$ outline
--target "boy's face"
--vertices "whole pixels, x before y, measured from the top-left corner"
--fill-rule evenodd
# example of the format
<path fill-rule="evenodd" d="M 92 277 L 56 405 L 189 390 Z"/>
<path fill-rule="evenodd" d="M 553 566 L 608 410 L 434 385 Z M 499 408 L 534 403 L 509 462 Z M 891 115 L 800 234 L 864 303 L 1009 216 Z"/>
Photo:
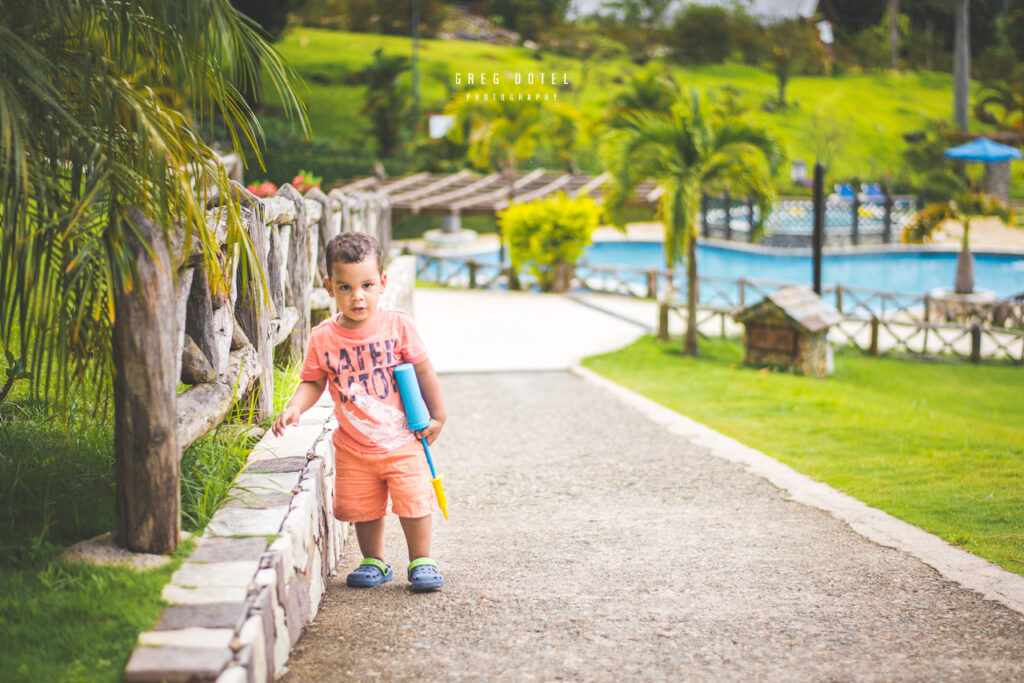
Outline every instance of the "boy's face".
<path fill-rule="evenodd" d="M 331 276 L 325 279 L 325 285 L 328 292 L 335 299 L 341 318 L 341 325 L 347 329 L 359 329 L 369 324 L 376 318 L 378 311 L 378 300 L 386 284 L 386 275 L 379 272 L 376 260 L 371 257 L 355 263 L 347 263 L 335 262 L 332 266 Z"/>

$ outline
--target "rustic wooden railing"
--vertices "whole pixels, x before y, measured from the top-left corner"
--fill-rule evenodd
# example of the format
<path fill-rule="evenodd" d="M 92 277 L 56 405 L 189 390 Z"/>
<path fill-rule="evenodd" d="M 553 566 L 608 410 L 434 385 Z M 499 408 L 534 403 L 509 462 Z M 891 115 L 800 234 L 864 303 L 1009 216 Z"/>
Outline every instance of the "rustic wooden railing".
<path fill-rule="evenodd" d="M 341 231 L 369 232 L 379 238 L 387 253 L 391 230 L 389 205 L 385 194 L 311 190 L 303 197 L 292 185 L 284 185 L 273 198 L 258 199 L 236 184 L 242 219 L 263 278 L 252 272 L 244 280 L 236 267 L 226 275 L 224 286 L 214 286 L 197 248 L 176 264 L 172 255 L 182 252 L 180 241 L 169 249 L 160 227 L 138 212 L 132 216 L 140 231 L 129 243 L 138 265 L 138 279 L 131 291 L 116 295 L 114 332 L 115 392 L 116 541 L 134 552 L 168 553 L 177 546 L 180 527 L 179 462 L 183 449 L 218 425 L 238 402 L 251 406 L 256 422 L 271 417 L 275 348 L 282 358 L 301 361 L 310 334 L 311 308 L 331 305 L 330 298 L 313 294 L 326 271 L 321 256 L 325 243 Z M 220 240 L 220 263 L 238 263 L 225 252 L 226 224 L 220 212 L 207 216 Z M 177 395 L 179 378 L 190 387 Z"/>

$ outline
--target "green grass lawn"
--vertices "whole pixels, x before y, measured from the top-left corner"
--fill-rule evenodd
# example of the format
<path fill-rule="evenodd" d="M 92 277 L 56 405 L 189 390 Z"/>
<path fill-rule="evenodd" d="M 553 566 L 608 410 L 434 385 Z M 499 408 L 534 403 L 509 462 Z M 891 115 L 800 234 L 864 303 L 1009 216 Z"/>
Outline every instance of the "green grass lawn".
<path fill-rule="evenodd" d="M 849 73 L 834 77 L 794 77 L 786 94 L 795 104 L 784 111 L 767 112 L 760 107 L 775 97 L 777 83 L 771 73 L 751 67 L 732 64 L 684 68 L 673 64 L 668 67 L 681 86 L 707 90 L 729 86 L 737 91 L 739 101 L 751 107 L 755 116 L 779 133 L 790 159 L 801 157 L 811 166 L 817 153 L 825 153 L 827 137 L 835 137 L 837 152 L 830 172 L 837 178 L 856 176 L 868 182 L 902 166 L 903 133 L 921 129 L 929 119 L 952 117 L 952 80 L 949 74 L 930 72 L 894 73 Z M 574 89 L 560 96 L 581 110 L 586 121 L 597 122 L 611 98 L 624 87 L 637 67 L 626 59 L 581 61 L 548 53 L 540 54 L 522 47 L 504 47 L 475 42 L 447 40 L 422 40 L 420 52 L 423 109 L 437 113 L 446 104 L 455 73 L 481 72 L 505 74 L 536 72 L 565 72 Z M 275 46 L 305 79 L 309 90 L 304 94 L 315 136 L 358 140 L 369 135 L 369 124 L 360 113 L 366 86 L 347 83 L 351 75 L 372 61 L 373 51 L 379 47 L 387 54 L 411 55 L 411 40 L 399 37 L 298 27 Z M 779 170 L 779 183 L 788 184 L 788 166 Z"/>
<path fill-rule="evenodd" d="M 161 568 L 142 572 L 125 568 L 99 567 L 54 559 L 41 559 L 14 567 L 0 565 L 0 669 L 4 681 L 32 683 L 40 681 L 120 681 L 139 633 L 152 627 L 163 607 L 160 592 L 180 563 L 180 554 L 173 562 Z"/>
<path fill-rule="evenodd" d="M 22 380 L 0 408 L 0 681 L 119 681 L 140 632 L 150 629 L 165 605 L 160 596 L 163 587 L 194 545 L 190 542 L 180 545 L 170 566 L 148 571 L 86 565 L 60 559 L 63 547 L 114 529 L 113 427 L 103 415 L 93 416 L 90 407 L 80 402 L 71 405 L 68 425 L 52 418 L 53 414 L 29 398 Z M 226 427 L 194 443 L 181 459 L 182 528 L 199 533 L 225 498 L 253 443 L 244 436 L 245 416 L 236 414 L 231 417 L 243 427 Z M 286 403 L 298 381 L 298 365 L 275 372 L 275 413 Z"/>
<path fill-rule="evenodd" d="M 869 357 L 848 349 L 836 354 L 836 374 L 824 381 L 786 373 L 764 372 L 742 365 L 742 346 L 736 341 L 701 340 L 701 358 L 681 357 L 679 341 L 660 342 L 649 336 L 621 350 L 585 360 L 584 365 L 614 381 L 759 450 L 808 475 L 1024 576 L 1024 392 L 1024 371 L 1020 367 Z"/>

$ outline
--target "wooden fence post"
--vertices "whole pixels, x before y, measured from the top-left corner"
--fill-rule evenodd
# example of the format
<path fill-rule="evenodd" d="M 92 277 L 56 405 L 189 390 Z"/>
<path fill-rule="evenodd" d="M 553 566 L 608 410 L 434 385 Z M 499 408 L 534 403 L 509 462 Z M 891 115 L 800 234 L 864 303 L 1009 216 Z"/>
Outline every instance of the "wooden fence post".
<path fill-rule="evenodd" d="M 647 271 L 647 297 L 656 300 L 658 297 L 658 275 L 657 270 L 652 268 Z"/>
<path fill-rule="evenodd" d="M 754 227 L 755 223 L 754 214 L 754 202 L 752 196 L 748 195 L 746 203 L 748 212 L 748 242 L 753 243 L 754 241 Z"/>
<path fill-rule="evenodd" d="M 321 217 L 317 226 L 317 234 L 310 236 L 312 254 L 324 255 L 326 245 L 330 238 L 329 234 L 334 221 L 330 199 L 318 188 L 313 188 L 305 195 L 306 199 L 315 201 L 321 205 Z M 318 257 L 312 271 L 315 281 L 314 286 L 321 287 L 323 278 L 327 276 L 325 260 Z"/>
<path fill-rule="evenodd" d="M 114 290 L 115 319 L 113 333 L 115 424 L 115 542 L 133 551 L 161 554 L 172 552 L 177 545 L 180 527 L 179 448 L 175 432 L 177 371 L 177 316 L 167 314 L 175 307 L 175 268 L 160 228 L 138 210 L 130 209 L 129 214 L 144 242 L 130 230 L 127 238 L 138 271 L 130 291 Z"/>
<path fill-rule="evenodd" d="M 724 211 L 725 227 L 724 240 L 732 240 L 731 223 L 731 198 L 729 193 L 727 190 L 724 195 Z"/>
<path fill-rule="evenodd" d="M 861 204 L 859 196 L 855 191 L 852 202 L 851 217 L 851 242 L 854 246 L 859 245 L 859 216 Z"/>
<path fill-rule="evenodd" d="M 980 325 L 974 323 L 971 327 L 971 361 L 975 363 L 979 363 L 981 359 L 981 341 L 982 335 Z"/>
<path fill-rule="evenodd" d="M 193 341 L 206 357 L 215 373 L 219 373 L 222 363 L 219 346 L 215 337 L 213 306 L 213 299 L 207 269 L 202 266 L 197 266 L 194 272 L 187 302 L 187 312 L 185 318 L 185 333 Z M 227 366 L 224 358 L 223 366 Z"/>
<path fill-rule="evenodd" d="M 876 316 L 872 315 L 871 322 L 871 334 L 869 352 L 872 355 L 878 355 L 879 320 Z"/>
<path fill-rule="evenodd" d="M 477 285 L 477 274 L 478 264 L 473 260 L 471 260 L 467 263 L 469 275 L 469 284 L 468 282 L 469 289 L 476 289 Z"/>
<path fill-rule="evenodd" d="M 288 252 L 286 256 L 285 305 L 296 308 L 299 317 L 286 343 L 285 355 L 289 360 L 301 362 L 304 357 L 310 334 L 310 301 L 312 285 L 312 274 L 310 270 L 310 250 L 312 242 L 306 216 L 305 199 L 291 184 L 284 184 L 276 194 L 291 200 L 295 206 L 295 223 L 292 229 Z"/>
<path fill-rule="evenodd" d="M 931 300 L 929 295 L 925 295 L 923 299 L 924 301 L 924 323 L 930 323 L 930 318 Z M 929 329 L 926 325 L 923 330 L 923 346 L 922 353 L 927 354 L 928 335 Z"/>
<path fill-rule="evenodd" d="M 663 341 L 667 341 L 669 338 L 669 306 L 667 302 L 661 301 L 659 304 L 658 338 Z"/>
<path fill-rule="evenodd" d="M 892 222 L 893 198 L 888 188 L 886 188 L 884 194 L 884 215 L 883 238 L 883 243 L 888 244 L 892 242 Z"/>
<path fill-rule="evenodd" d="M 708 238 L 710 235 L 710 229 L 708 224 L 707 215 L 709 207 L 709 199 L 707 193 L 701 195 L 700 213 L 702 229 L 702 234 L 704 238 Z"/>
<path fill-rule="evenodd" d="M 249 267 L 247 281 L 239 281 L 235 318 L 255 350 L 260 368 L 260 376 L 255 390 L 253 407 L 255 421 L 263 421 L 272 415 L 274 379 L 273 370 L 273 347 L 270 306 L 264 295 L 263 284 L 255 265 Z M 270 227 L 266 222 L 262 213 L 262 205 L 257 198 L 248 195 L 250 202 L 243 201 L 243 220 L 258 263 L 264 274 L 268 272 L 270 237 Z"/>
<path fill-rule="evenodd" d="M 377 236 L 382 246 L 385 260 L 387 260 L 390 250 L 392 238 L 392 214 L 391 201 L 390 197 L 382 192 L 378 192 L 377 200 L 375 203 L 375 210 L 378 214 L 377 225 Z"/>

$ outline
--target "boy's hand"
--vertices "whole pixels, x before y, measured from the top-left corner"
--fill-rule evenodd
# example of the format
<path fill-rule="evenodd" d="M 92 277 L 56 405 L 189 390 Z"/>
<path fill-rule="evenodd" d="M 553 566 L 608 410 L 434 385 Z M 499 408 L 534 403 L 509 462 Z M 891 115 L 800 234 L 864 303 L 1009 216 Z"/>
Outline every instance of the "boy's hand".
<path fill-rule="evenodd" d="M 283 410 L 274 422 L 272 426 L 272 431 L 275 436 L 281 436 L 288 425 L 298 424 L 302 412 L 297 407 L 289 405 Z"/>
<path fill-rule="evenodd" d="M 429 446 L 433 444 L 440 432 L 444 423 L 432 418 L 429 425 L 423 429 L 414 432 L 418 439 L 426 438 Z"/>

